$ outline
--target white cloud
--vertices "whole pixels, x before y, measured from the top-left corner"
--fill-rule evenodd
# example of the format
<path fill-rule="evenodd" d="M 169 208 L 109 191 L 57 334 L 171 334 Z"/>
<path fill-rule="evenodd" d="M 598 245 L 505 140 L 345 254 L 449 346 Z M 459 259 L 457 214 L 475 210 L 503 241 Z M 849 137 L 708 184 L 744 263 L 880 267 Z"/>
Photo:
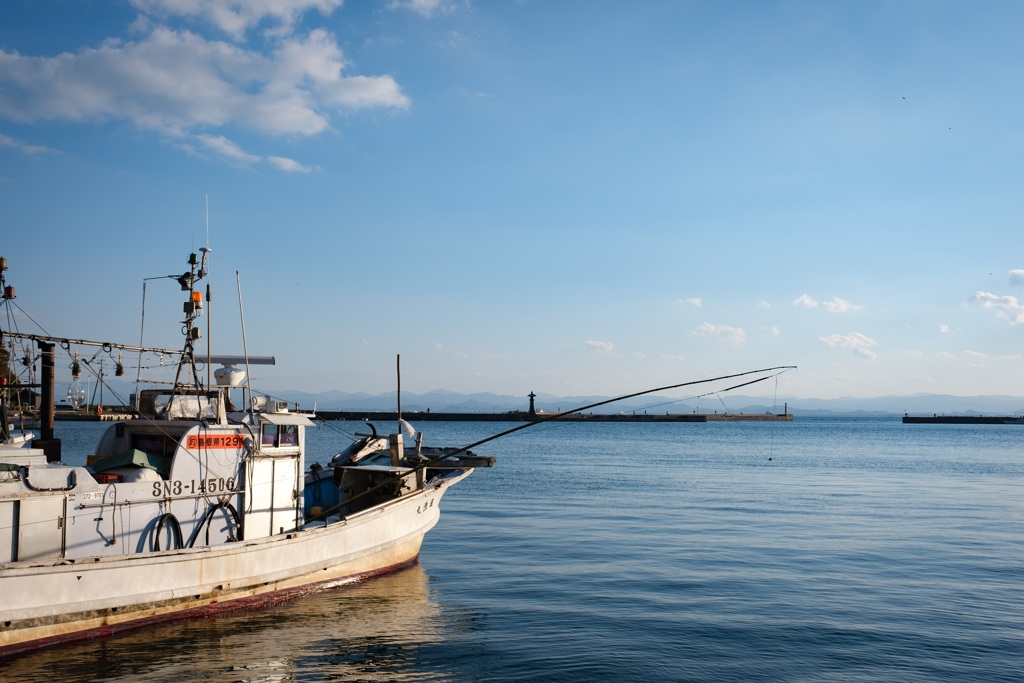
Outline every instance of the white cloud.
<path fill-rule="evenodd" d="M 877 342 L 863 334 L 858 332 L 855 332 L 845 335 L 836 334 L 825 337 L 819 337 L 819 341 L 830 348 L 839 348 L 852 349 L 857 356 L 873 360 L 877 358 L 877 354 L 870 350 L 871 347 L 877 346 Z"/>
<path fill-rule="evenodd" d="M 865 307 L 861 305 L 857 305 L 839 297 L 834 297 L 829 301 L 824 301 L 820 302 L 814 299 L 807 294 L 803 294 L 791 303 L 793 306 L 799 308 L 816 308 L 820 307 L 828 312 L 837 313 L 842 313 L 860 310 Z"/>
<path fill-rule="evenodd" d="M 54 152 L 55 150 L 42 146 L 31 145 L 22 141 L 0 134 L 0 146 L 9 147 L 16 149 L 26 154 L 33 154 Z"/>
<path fill-rule="evenodd" d="M 247 29 L 273 20 L 286 29 L 276 32 L 270 41 L 271 49 L 263 53 L 238 42 L 209 39 L 198 33 L 155 23 L 150 17 L 135 23 L 150 30 L 136 40 L 109 39 L 98 45 L 50 57 L 27 56 L 0 49 L 0 117 L 19 122 L 61 121 L 90 124 L 122 120 L 142 130 L 158 131 L 179 143 L 198 140 L 206 148 L 215 139 L 226 157 L 244 163 L 255 163 L 227 140 L 234 126 L 270 136 L 314 136 L 330 129 L 332 118 L 342 111 L 380 108 L 402 110 L 411 104 L 391 75 L 353 75 L 333 33 L 319 27 L 303 35 L 291 35 L 294 22 L 303 14 L 314 9 L 328 15 L 342 3 L 338 0 L 134 0 L 134 6 L 159 18 L 178 17 L 207 20 L 238 40 Z M 290 172 L 309 170 L 299 162 L 279 157 L 264 157 L 278 168 Z M 0 143 L 30 153 L 48 150 L 3 137 Z"/>
<path fill-rule="evenodd" d="M 1024 322 L 1024 308 L 1014 296 L 1000 296 L 985 292 L 978 292 L 968 301 L 984 308 L 994 310 L 997 317 L 1007 320 L 1012 324 L 1018 324 Z"/>
<path fill-rule="evenodd" d="M 799 308 L 814 308 L 818 306 L 818 302 L 813 299 L 807 294 L 803 294 L 791 303 L 793 306 Z"/>
<path fill-rule="evenodd" d="M 407 107 L 409 102 L 391 77 L 341 76 L 345 63 L 332 35 L 317 29 L 303 39 L 284 41 L 276 52 L 268 56 L 186 32 L 177 32 L 161 27 L 141 41 L 132 43 L 108 42 L 101 47 L 50 58 L 31 58 L 0 50 L 0 86 L 6 93 L 0 101 L 0 115 L 17 121 L 60 120 L 79 122 L 97 122 L 110 119 L 126 120 L 140 128 L 181 135 L 191 131 L 237 125 L 273 135 L 314 135 L 328 129 L 330 114 L 338 108 Z"/>
<path fill-rule="evenodd" d="M 951 332 L 949 325 L 945 324 L 941 324 L 940 323 L 939 328 L 940 333 L 945 334 L 947 334 Z"/>
<path fill-rule="evenodd" d="M 689 297 L 691 298 L 681 299 L 677 300 L 675 303 L 679 305 L 686 306 L 696 307 L 698 308 L 702 306 L 702 298 L 696 297 Z"/>
<path fill-rule="evenodd" d="M 204 135 L 197 135 L 194 139 L 201 143 L 204 147 L 223 157 L 244 165 L 252 165 L 262 160 L 260 156 L 246 153 L 231 141 L 222 136 Z"/>
<path fill-rule="evenodd" d="M 605 342 L 592 340 L 584 341 L 586 346 L 595 351 L 605 353 L 611 353 L 614 349 L 614 344 L 610 342 Z"/>
<path fill-rule="evenodd" d="M 766 301 L 761 301 L 757 303 L 757 308 L 762 309 L 768 309 L 772 308 L 772 304 L 770 302 Z"/>
<path fill-rule="evenodd" d="M 450 12 L 454 8 L 454 4 L 448 0 L 393 0 L 388 6 L 393 9 L 398 8 L 407 9 L 428 17 L 432 16 L 436 12 Z"/>
<path fill-rule="evenodd" d="M 834 297 L 831 301 L 821 303 L 821 305 L 826 311 L 843 313 L 862 309 L 863 306 L 854 304 L 838 297 Z"/>
<path fill-rule="evenodd" d="M 1019 286 L 1024 285 L 1024 269 L 1014 269 L 1009 272 L 1009 284 L 1013 286 Z"/>
<path fill-rule="evenodd" d="M 243 150 L 232 141 L 223 136 L 202 134 L 194 136 L 183 141 L 181 146 L 190 151 L 201 155 L 193 143 L 197 143 L 200 148 L 207 153 L 211 153 L 223 159 L 245 166 L 252 166 L 263 162 L 267 162 L 282 171 L 307 173 L 315 170 L 289 158 L 276 156 L 262 156 L 249 153 Z"/>
<path fill-rule="evenodd" d="M 705 322 L 692 333 L 699 336 L 708 336 L 722 339 L 734 345 L 740 345 L 746 341 L 746 333 L 742 328 L 725 325 L 716 325 Z"/>
<path fill-rule="evenodd" d="M 297 20 L 308 11 L 315 10 L 326 16 L 342 5 L 343 0 L 130 0 L 132 5 L 141 12 L 163 19 L 179 17 L 206 21 L 237 40 L 242 40 L 248 30 L 269 20 L 277 24 L 277 28 L 268 32 L 272 34 L 290 33 Z"/>
<path fill-rule="evenodd" d="M 288 172 L 296 172 L 307 173 L 313 170 L 294 160 L 288 158 L 273 156 L 268 156 L 267 161 L 281 170 Z"/>

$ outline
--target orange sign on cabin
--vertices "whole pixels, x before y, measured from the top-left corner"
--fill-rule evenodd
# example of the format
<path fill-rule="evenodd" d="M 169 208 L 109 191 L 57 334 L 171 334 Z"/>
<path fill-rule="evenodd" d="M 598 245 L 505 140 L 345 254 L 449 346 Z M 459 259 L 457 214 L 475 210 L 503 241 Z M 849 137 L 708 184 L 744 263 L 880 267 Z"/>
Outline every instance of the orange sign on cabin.
<path fill-rule="evenodd" d="M 186 440 L 186 448 L 191 449 L 203 448 L 210 449 L 236 449 L 244 446 L 244 436 L 240 434 L 227 434 L 223 435 L 208 435 L 204 436 L 196 435 L 189 435 Z"/>

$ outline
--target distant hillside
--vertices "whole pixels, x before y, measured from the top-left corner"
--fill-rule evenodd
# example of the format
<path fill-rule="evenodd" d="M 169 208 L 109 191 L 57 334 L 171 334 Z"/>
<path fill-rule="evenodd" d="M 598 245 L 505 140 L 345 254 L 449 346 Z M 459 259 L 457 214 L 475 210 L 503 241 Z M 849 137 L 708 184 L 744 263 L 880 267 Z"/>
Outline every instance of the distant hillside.
<path fill-rule="evenodd" d="M 1024 397 L 1002 396 L 958 396 L 934 394 L 915 394 L 905 396 L 823 399 L 787 397 L 772 398 L 731 395 L 723 397 L 724 402 L 708 397 L 695 401 L 680 401 L 668 397 L 648 396 L 616 402 L 593 410 L 600 413 L 624 413 L 645 411 L 651 413 L 781 413 L 786 409 L 795 416 L 858 416 L 947 415 L 1024 415 Z M 402 393 L 402 412 L 432 411 L 437 412 L 492 413 L 528 410 L 529 398 L 489 393 L 461 394 L 440 390 L 422 394 Z M 316 394 L 293 391 L 273 392 L 279 399 L 298 404 L 303 409 L 338 410 L 364 411 L 393 411 L 397 404 L 395 392 L 374 395 L 333 391 Z M 539 393 L 535 400 L 536 409 L 548 412 L 564 411 L 606 400 L 611 397 L 599 396 L 557 396 Z"/>

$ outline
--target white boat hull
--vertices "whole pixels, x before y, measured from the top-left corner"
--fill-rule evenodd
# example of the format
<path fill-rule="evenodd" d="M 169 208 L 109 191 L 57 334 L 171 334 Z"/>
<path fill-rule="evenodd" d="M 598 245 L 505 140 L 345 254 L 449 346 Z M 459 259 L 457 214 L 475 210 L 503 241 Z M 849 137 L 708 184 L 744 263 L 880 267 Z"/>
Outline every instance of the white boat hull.
<path fill-rule="evenodd" d="M 470 469 L 406 496 L 328 524 L 313 523 L 300 530 L 259 539 L 215 546 L 131 556 L 0 565 L 0 594 L 3 598 L 0 620 L 0 655 L 24 651 L 48 644 L 102 635 L 155 622 L 259 605 L 335 585 L 341 580 L 363 578 L 397 569 L 416 561 L 424 534 L 438 522 L 440 498 L 447 486 L 469 475 Z"/>

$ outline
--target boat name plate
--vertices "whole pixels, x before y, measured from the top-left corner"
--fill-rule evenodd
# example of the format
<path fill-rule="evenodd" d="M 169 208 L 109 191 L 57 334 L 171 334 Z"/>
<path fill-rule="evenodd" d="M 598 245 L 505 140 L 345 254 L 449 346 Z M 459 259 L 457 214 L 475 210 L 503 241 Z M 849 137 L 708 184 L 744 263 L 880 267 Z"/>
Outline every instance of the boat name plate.
<path fill-rule="evenodd" d="M 233 477 L 226 478 L 217 478 L 212 477 L 208 479 L 194 480 L 170 480 L 153 482 L 152 496 L 157 497 L 181 496 L 183 494 L 193 495 L 198 494 L 203 495 L 207 494 L 230 493 L 235 493 L 235 481 Z"/>

